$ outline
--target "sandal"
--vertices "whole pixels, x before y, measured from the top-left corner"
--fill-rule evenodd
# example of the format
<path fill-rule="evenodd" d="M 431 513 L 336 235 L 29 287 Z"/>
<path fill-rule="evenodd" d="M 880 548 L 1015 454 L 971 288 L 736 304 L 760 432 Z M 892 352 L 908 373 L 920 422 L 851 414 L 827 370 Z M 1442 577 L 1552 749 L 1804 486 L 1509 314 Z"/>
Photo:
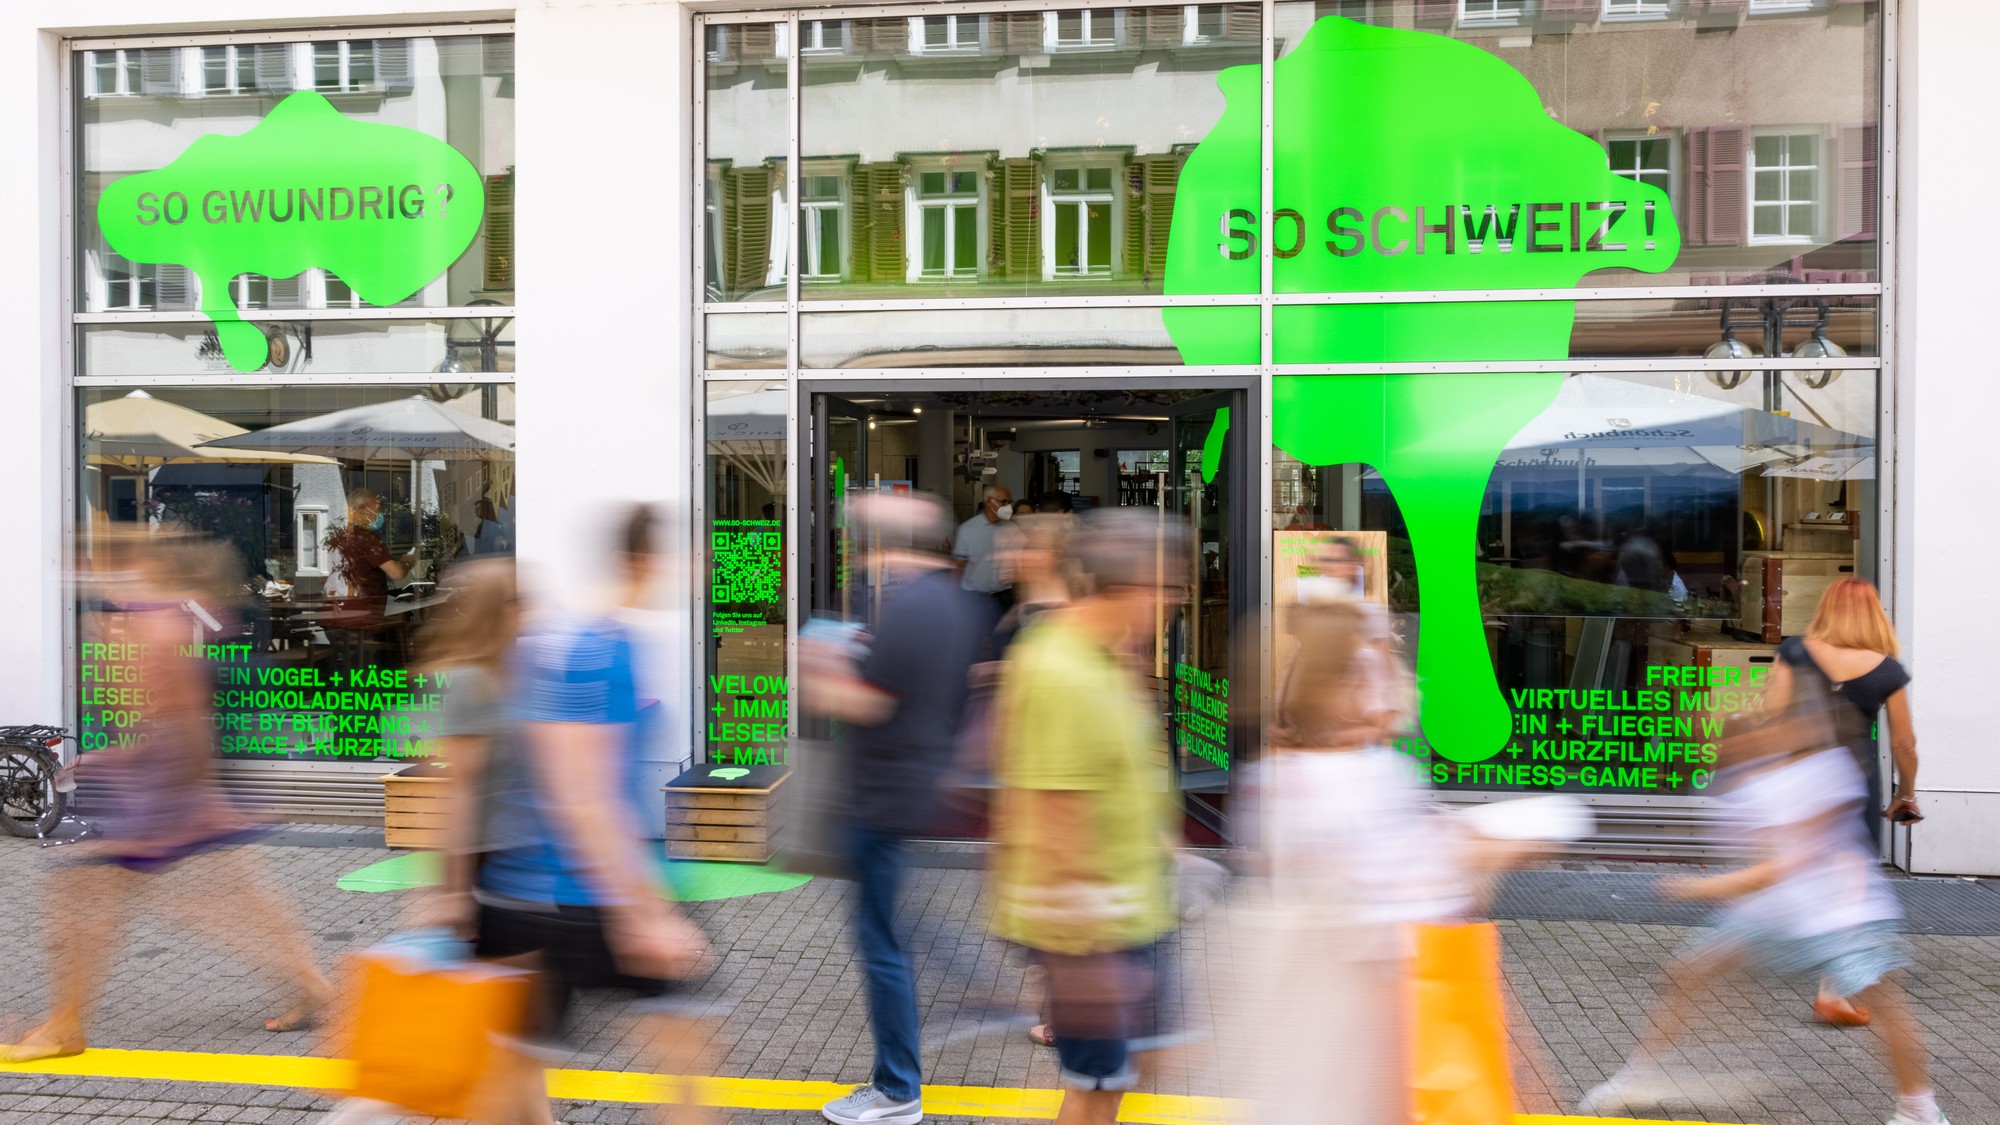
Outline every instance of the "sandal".
<path fill-rule="evenodd" d="M 1055 1046 L 1055 1038 L 1049 1024 L 1045 1023 L 1037 1023 L 1028 1030 L 1028 1037 L 1037 1044 L 1047 1047 Z"/>
<path fill-rule="evenodd" d="M 1815 1000 L 1813 1008 L 1816 1015 L 1822 1021 L 1835 1027 L 1848 1028 L 1865 1026 L 1871 1022 L 1872 1014 L 1866 1006 L 1855 1004 L 1844 998 L 1820 998 Z"/>

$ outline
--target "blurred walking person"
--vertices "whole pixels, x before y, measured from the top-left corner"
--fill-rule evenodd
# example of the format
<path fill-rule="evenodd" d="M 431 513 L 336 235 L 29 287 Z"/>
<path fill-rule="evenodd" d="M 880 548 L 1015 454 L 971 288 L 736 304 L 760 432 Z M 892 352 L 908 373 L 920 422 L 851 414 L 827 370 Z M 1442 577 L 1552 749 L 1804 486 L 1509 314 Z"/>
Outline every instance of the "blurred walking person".
<path fill-rule="evenodd" d="M 655 1001 L 646 1009 L 656 1065 L 669 1074 L 703 1074 L 706 1029 L 657 1001 L 706 966 L 709 946 L 700 930 L 679 910 L 643 828 L 646 801 L 658 798 L 635 783 L 640 762 L 636 737 L 640 698 L 635 666 L 640 639 L 625 619 L 652 604 L 652 587 L 663 575 L 656 513 L 640 504 L 625 514 L 616 529 L 617 602 L 608 610 L 549 622 L 530 629 L 518 648 L 518 690 L 511 712 L 488 730 L 486 770 L 469 794 L 483 794 L 491 809 L 454 825 L 455 844 L 480 847 L 476 864 L 456 855 L 450 868 L 456 889 L 469 877 L 476 905 L 475 950 L 480 958 L 530 964 L 542 974 L 532 1033 L 543 1043 L 559 1043 L 573 995 L 578 988 L 612 988 Z M 477 703 L 467 707 L 455 729 L 461 737 L 480 737 Z M 714 1110 L 683 1098 L 682 1120 L 714 1120 Z M 521 765 L 509 765 L 510 725 L 518 724 Z"/>
<path fill-rule="evenodd" d="M 133 914 L 169 919 L 171 924 L 223 946 L 245 961 L 294 980 L 300 998 L 290 1009 L 263 1022 L 269 1032 L 297 1031 L 315 1024 L 330 996 L 293 905 L 270 886 L 259 863 L 238 846 L 256 837 L 221 791 L 216 775 L 213 715 L 214 671 L 200 656 L 181 654 L 202 612 L 224 603 L 240 567 L 227 547 L 176 533 L 109 538 L 100 530 L 93 549 L 105 568 L 83 578 L 87 596 L 97 605 L 86 620 L 86 639 L 104 639 L 133 655 L 116 682 L 144 684 L 149 701 L 138 736 L 86 754 L 78 769 L 86 784 L 100 785 L 106 801 L 100 836 L 76 845 L 48 878 L 45 890 L 51 1009 L 46 1020 L 0 1052 L 0 1059 L 16 1062 L 78 1054 L 86 1049 L 88 1012 Z"/>
<path fill-rule="evenodd" d="M 864 977 L 876 1052 L 870 1082 L 823 1106 L 823 1116 L 837 1125 L 909 1125 L 922 1120 L 919 1027 L 914 977 L 907 950 L 893 923 L 903 878 L 905 840 L 932 824 L 943 778 L 951 766 L 967 690 L 967 674 L 986 642 L 992 612 L 980 595 L 963 590 L 942 550 L 951 532 L 948 509 L 933 496 L 920 494 L 869 494 L 854 501 L 849 519 L 858 545 L 875 565 L 881 592 L 877 617 L 866 625 L 866 650 L 849 674 L 808 685 L 814 711 L 845 723 L 846 766 L 852 783 L 849 860 L 854 883 L 854 940 Z"/>
<path fill-rule="evenodd" d="M 999 797 L 994 814 L 993 931 L 1030 951 L 1046 975 L 1050 1021 L 1066 1093 L 1057 1120 L 1062 1125 L 1113 1123 L 1124 1095 L 1140 1082 L 1135 1056 L 1158 1044 L 1163 970 L 1158 947 L 1178 923 L 1171 880 L 1178 814 L 1171 797 L 1159 712 L 1131 657 L 1149 645 L 1162 604 L 1186 597 L 1189 538 L 1185 525 L 1135 510 L 1107 509 L 1083 515 L 1068 539 L 1072 572 L 1085 593 L 1074 604 L 1047 612 L 1027 627 L 1012 648 L 997 707 Z"/>
<path fill-rule="evenodd" d="M 1761 861 L 1719 876 L 1664 878 L 1658 890 L 1671 898 L 1728 902 L 1716 929 L 1670 964 L 1648 1025 L 1625 1067 L 1582 1099 L 1587 1114 L 1655 1103 L 1675 1091 L 1661 1066 L 1663 1054 L 1684 1029 L 1698 992 L 1739 971 L 1760 966 L 1783 975 L 1818 974 L 1836 996 L 1858 996 L 1873 1009 L 1900 1097 L 1889 1125 L 1948 1125 L 1929 1082 L 1925 1046 L 1894 974 L 1912 963 L 1900 930 L 1901 908 L 1880 870 L 1879 858 L 1855 829 L 1856 811 L 1868 794 L 1852 750 L 1838 741 L 1843 704 L 1802 677 L 1794 678 L 1782 711 L 1751 728 L 1732 734 L 1723 746 L 1726 796 L 1757 844 Z"/>
<path fill-rule="evenodd" d="M 1851 577 L 1834 582 L 1825 593 L 1804 637 L 1787 638 L 1778 648 L 1779 663 L 1774 667 L 1764 693 L 1766 709 L 1782 711 L 1801 680 L 1814 692 L 1832 692 L 1839 701 L 1832 714 L 1838 741 L 1853 752 L 1867 788 L 1867 800 L 1859 806 L 1859 827 L 1868 848 L 1879 856 L 1883 821 L 1913 823 L 1923 818 L 1915 798 L 1918 756 L 1908 689 L 1912 678 L 1898 658 L 1899 644 L 1873 585 Z M 1814 1006 L 1817 1016 L 1836 1026 L 1863 1026 L 1872 1019 L 1868 1009 L 1835 992 L 1830 982 L 1823 979 Z M 1887 711 L 1895 784 L 1892 802 L 1884 809 L 1878 754 L 1878 721 Z"/>

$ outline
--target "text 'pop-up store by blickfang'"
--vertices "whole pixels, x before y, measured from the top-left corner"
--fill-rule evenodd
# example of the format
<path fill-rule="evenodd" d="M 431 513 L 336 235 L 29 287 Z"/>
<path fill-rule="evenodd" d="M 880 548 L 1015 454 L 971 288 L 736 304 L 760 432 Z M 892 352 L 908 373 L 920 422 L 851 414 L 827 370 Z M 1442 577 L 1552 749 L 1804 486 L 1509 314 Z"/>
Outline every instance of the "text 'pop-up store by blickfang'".
<path fill-rule="evenodd" d="M 933 491 L 968 519 L 993 484 L 1036 506 L 1146 508 L 1190 523 L 1192 590 L 1147 642 L 1166 758 L 1195 839 L 1235 841 L 1245 829 L 1232 796 L 1261 745 L 1251 703 L 1270 681 L 1301 580 L 1337 580 L 1387 611 L 1422 680 L 1421 721 L 1398 745 L 1451 801 L 1570 791 L 1596 806 L 1602 853 L 1700 854 L 1724 717 L 1757 707 L 1780 641 L 1803 633 L 1829 583 L 1858 576 L 1881 586 L 1922 688 L 1924 827 L 1889 834 L 1887 853 L 1920 871 L 2000 870 L 2000 771 L 1979 758 L 1977 696 L 1951 687 L 1984 645 L 1953 598 L 1991 589 L 1975 559 L 1996 532 L 1942 495 L 1978 474 L 1975 281 L 1958 240 L 1918 264 L 1915 198 L 1952 200 L 1987 158 L 1944 133 L 1968 108 L 1937 96 L 1918 118 L 1912 43 L 1949 60 L 1992 15 L 1883 0 L 1337 0 L 1067 7 L 1033 2 L 784 9 L 549 4 L 527 11 L 375 0 L 334 18 L 307 5 L 156 3 L 88 27 L 46 3 L 4 17 L 48 119 L 7 125 L 20 213 L 45 215 L 36 278 L 15 278 L 18 339 L 39 339 L 41 381 L 5 392 L 44 428 L 32 488 L 3 501 L 44 548 L 5 564 L 35 609 L 5 655 L 24 672 L 0 697 L 26 717 L 62 714 L 97 748 L 143 734 L 147 697 L 63 585 L 157 529 L 189 526 L 229 542 L 243 562 L 241 599 L 197 614 L 189 645 L 215 664 L 217 734 L 230 783 L 248 804 L 296 817 L 380 818 L 384 775 L 436 752 L 440 688 L 411 663 L 415 637 L 450 606 L 450 569 L 478 556 L 515 554 L 550 600 L 586 587 L 585 514 L 620 496 L 668 499 L 684 566 L 651 663 L 653 768 L 786 766 L 800 623 L 865 613 L 874 590 L 840 505 L 863 491 Z M 1918 348 L 1940 356 L 1921 378 L 1964 383 L 1962 408 L 1916 394 Z M 1921 552 L 1915 512 L 1935 488 L 1937 544 Z"/>

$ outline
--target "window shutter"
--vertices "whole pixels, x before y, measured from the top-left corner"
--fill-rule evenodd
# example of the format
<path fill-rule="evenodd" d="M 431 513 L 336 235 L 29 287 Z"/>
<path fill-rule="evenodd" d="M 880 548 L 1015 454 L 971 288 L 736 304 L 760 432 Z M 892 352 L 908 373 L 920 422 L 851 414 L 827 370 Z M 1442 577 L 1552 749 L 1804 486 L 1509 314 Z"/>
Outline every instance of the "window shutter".
<path fill-rule="evenodd" d="M 728 293 L 739 294 L 763 287 L 769 266 L 772 170 L 764 165 L 730 168 L 727 173 L 727 215 L 724 234 L 725 276 Z"/>
<path fill-rule="evenodd" d="M 1041 163 L 1031 157 L 1005 159 L 998 162 L 991 183 L 997 201 L 989 209 L 989 241 L 993 258 L 991 272 L 1010 280 L 1039 280 L 1041 275 L 1040 212 Z"/>
<path fill-rule="evenodd" d="M 267 278 L 267 289 L 268 297 L 266 307 L 273 309 L 291 309 L 304 307 L 303 295 L 305 275 L 303 271 L 299 274 L 288 278 Z"/>
<path fill-rule="evenodd" d="M 1708 245 L 1740 244 L 1746 242 L 1749 204 L 1747 166 L 1747 130 L 1739 126 L 1719 126 L 1708 129 L 1705 176 L 1703 187 L 1703 235 Z"/>
<path fill-rule="evenodd" d="M 1224 5 L 1224 37 L 1232 41 L 1243 42 L 1259 42 L 1261 38 L 1261 9 L 1260 5 L 1236 3 Z"/>
<path fill-rule="evenodd" d="M 1877 237 L 1880 189 L 1878 165 L 1878 127 L 1874 124 L 1856 124 L 1841 126 L 1837 132 L 1837 151 L 1838 167 L 1836 240 L 1853 239 L 1872 240 Z"/>
<path fill-rule="evenodd" d="M 414 76 L 409 39 L 383 39 L 374 41 L 377 86 L 383 91 L 393 93 L 408 93 L 414 89 Z M 487 39 L 486 56 L 490 62 L 492 39 Z"/>
<path fill-rule="evenodd" d="M 1601 0 L 1542 0 L 1541 11 L 1545 17 L 1574 20 L 1587 20 L 1596 17 L 1601 9 Z"/>
<path fill-rule="evenodd" d="M 484 252 L 483 288 L 490 290 L 510 290 L 514 288 L 513 265 L 514 231 L 514 170 L 486 177 L 485 186 L 487 207 Z"/>
<path fill-rule="evenodd" d="M 484 71 L 486 76 L 512 76 L 515 72 L 514 49 L 514 38 L 510 35 L 486 36 L 483 41 Z"/>
<path fill-rule="evenodd" d="M 1458 0 L 1417 0 L 1416 20 L 1420 23 L 1451 23 L 1458 11 Z"/>
<path fill-rule="evenodd" d="M 296 88 L 292 76 L 291 57 L 292 53 L 289 44 L 262 44 L 249 48 L 239 48 L 254 50 L 254 68 L 258 90 L 263 92 L 281 96 L 291 93 Z"/>
<path fill-rule="evenodd" d="M 906 18 L 857 19 L 853 23 L 854 50 L 861 53 L 892 54 L 907 51 L 910 40 L 909 26 Z"/>
<path fill-rule="evenodd" d="M 1138 8 L 1129 10 L 1129 19 L 1138 22 L 1138 38 L 1148 45 L 1176 44 L 1183 41 L 1187 16 L 1183 7 L 1164 7 L 1160 8 Z"/>
<path fill-rule="evenodd" d="M 1125 209 L 1124 276 L 1141 278 L 1147 291 L 1155 291 L 1164 272 L 1175 194 L 1184 156 L 1178 152 L 1134 157 L 1127 172 L 1128 196 Z"/>
<path fill-rule="evenodd" d="M 995 17 L 1003 21 L 1000 38 L 1007 53 L 1041 53 L 1044 43 L 1044 21 L 1042 12 L 1015 12 Z"/>
<path fill-rule="evenodd" d="M 1704 127 L 1690 127 L 1683 130 L 1683 161 L 1686 189 L 1675 202 L 1675 217 L 1681 223 L 1683 244 L 1689 246 L 1706 244 L 1703 235 L 1703 221 L 1706 211 L 1704 204 L 1706 175 L 1708 130 Z"/>
<path fill-rule="evenodd" d="M 190 270 L 184 266 L 169 264 L 156 265 L 155 309 L 184 309 L 193 307 L 196 287 Z"/>
<path fill-rule="evenodd" d="M 776 25 L 766 23 L 740 24 L 744 58 L 753 60 L 771 58 L 777 54 L 776 33 Z"/>
<path fill-rule="evenodd" d="M 153 96 L 174 96 L 180 93 L 178 79 L 180 48 L 147 48 L 140 50 L 141 92 Z"/>
<path fill-rule="evenodd" d="M 901 282 L 906 276 L 903 240 L 904 205 L 902 165 L 892 162 L 856 165 L 851 195 L 854 203 L 853 256 L 852 275 L 858 280 L 882 282 Z"/>

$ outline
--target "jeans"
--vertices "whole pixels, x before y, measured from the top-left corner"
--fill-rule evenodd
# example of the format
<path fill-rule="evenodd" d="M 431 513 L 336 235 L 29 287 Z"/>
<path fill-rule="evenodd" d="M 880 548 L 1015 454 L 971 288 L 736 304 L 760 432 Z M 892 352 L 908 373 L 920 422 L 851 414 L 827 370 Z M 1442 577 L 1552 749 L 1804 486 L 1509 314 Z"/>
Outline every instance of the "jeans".
<path fill-rule="evenodd" d="M 856 823 L 852 831 L 852 863 L 855 882 L 855 944 L 862 964 L 876 1052 L 872 1082 L 887 1096 L 901 1102 L 917 1098 L 920 1090 L 919 1029 L 913 974 L 909 960 L 894 931 L 894 916 L 903 873 L 903 838 Z"/>

